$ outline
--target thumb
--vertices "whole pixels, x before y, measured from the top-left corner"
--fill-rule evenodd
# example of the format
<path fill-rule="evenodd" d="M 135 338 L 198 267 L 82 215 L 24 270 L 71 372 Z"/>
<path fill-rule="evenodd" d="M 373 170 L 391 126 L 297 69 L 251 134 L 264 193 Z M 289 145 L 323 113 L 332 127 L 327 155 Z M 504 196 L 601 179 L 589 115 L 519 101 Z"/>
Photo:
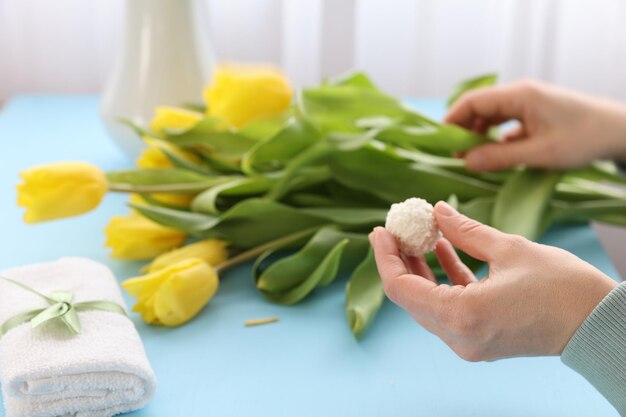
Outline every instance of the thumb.
<path fill-rule="evenodd" d="M 477 172 L 484 171 L 497 171 L 523 164 L 535 167 L 542 167 L 549 164 L 548 158 L 549 154 L 546 150 L 548 139 L 535 137 L 535 138 L 503 143 L 491 143 L 479 146 L 468 152 L 465 157 L 468 170 Z"/>
<path fill-rule="evenodd" d="M 440 201 L 435 206 L 435 214 L 438 225 L 443 235 L 454 246 L 460 249 L 469 255 L 477 259 L 484 261 L 491 261 L 507 235 L 491 227 L 469 218 L 461 214 L 447 203 Z"/>

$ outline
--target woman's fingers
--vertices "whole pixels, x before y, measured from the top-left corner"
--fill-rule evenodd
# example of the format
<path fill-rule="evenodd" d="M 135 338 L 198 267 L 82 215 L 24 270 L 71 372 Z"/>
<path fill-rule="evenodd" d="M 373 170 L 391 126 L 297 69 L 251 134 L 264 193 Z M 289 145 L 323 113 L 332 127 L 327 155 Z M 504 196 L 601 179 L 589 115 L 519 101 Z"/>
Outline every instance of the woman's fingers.
<path fill-rule="evenodd" d="M 534 167 L 544 167 L 552 165 L 557 155 L 554 155 L 554 146 L 550 146 L 549 138 L 543 137 L 534 137 L 533 139 L 525 140 L 511 140 L 501 143 L 489 143 L 478 146 L 472 149 L 465 154 L 465 158 L 468 170 L 474 172 L 493 171 L 497 171 L 517 166 L 522 164 Z"/>
<path fill-rule="evenodd" d="M 494 124 L 498 124 L 507 120 L 523 118 L 524 104 L 523 85 L 518 83 L 508 85 L 489 87 L 479 89 L 471 91 L 463 95 L 452 107 L 449 111 L 445 119 L 446 122 L 460 125 L 469 129 L 473 128 L 474 121 L 478 119 L 488 120 Z"/>
<path fill-rule="evenodd" d="M 432 291 L 438 287 L 436 283 L 417 275 L 411 274 L 401 257 L 394 237 L 385 229 L 378 226 L 370 235 L 370 241 L 373 247 L 377 266 L 387 295 L 391 300 L 412 314 L 421 323 L 437 319 L 441 308 L 441 297 L 442 291 Z"/>
<path fill-rule="evenodd" d="M 435 283 L 436 283 L 436 278 L 434 274 L 423 256 L 406 256 L 405 259 L 405 264 L 407 264 L 411 272 L 412 273 L 423 277 Z"/>
<path fill-rule="evenodd" d="M 465 286 L 473 282 L 477 282 L 477 279 L 471 271 L 460 259 L 450 242 L 447 239 L 443 238 L 438 241 L 435 251 L 440 264 L 453 284 Z"/>
<path fill-rule="evenodd" d="M 441 201 L 435 205 L 435 215 L 440 229 L 444 237 L 453 245 L 469 255 L 477 259 L 489 262 L 493 260 L 496 256 L 503 243 L 508 236 L 497 230 L 489 226 L 480 223 L 461 214 L 455 209 L 445 202 Z"/>
<path fill-rule="evenodd" d="M 401 257 L 395 240 L 391 234 L 381 227 L 377 227 L 368 237 L 373 248 L 376 261 L 381 277 L 390 277 L 402 275 L 411 273 Z"/>

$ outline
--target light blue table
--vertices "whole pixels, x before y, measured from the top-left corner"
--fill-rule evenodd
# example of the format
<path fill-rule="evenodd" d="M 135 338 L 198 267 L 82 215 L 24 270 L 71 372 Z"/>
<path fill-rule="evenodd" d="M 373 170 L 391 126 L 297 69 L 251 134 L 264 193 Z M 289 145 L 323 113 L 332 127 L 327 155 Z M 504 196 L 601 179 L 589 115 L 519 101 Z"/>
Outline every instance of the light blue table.
<path fill-rule="evenodd" d="M 467 363 L 455 356 L 443 343 L 420 327 L 394 305 L 387 303 L 369 333 L 358 344 L 352 337 L 344 320 L 343 281 L 321 290 L 299 305 L 288 307 L 273 306 L 254 290 L 248 265 L 224 274 L 219 294 L 196 320 L 181 328 L 171 329 L 147 326 L 134 316 L 159 381 L 157 396 L 149 406 L 132 416 L 307 417 L 338 416 L 344 417 L 473 416 L 487 417 L 534 416 L 618 416 L 611 406 L 581 377 L 561 364 L 558 358 L 526 358 L 487 363 Z M 120 280 L 136 274 L 139 264 L 109 260 L 103 244 L 103 228 L 112 215 L 126 213 L 123 195 L 109 195 L 98 210 L 82 217 L 33 226 L 21 223 L 21 211 L 16 207 L 14 187 L 19 171 L 36 164 L 60 160 L 87 160 L 107 169 L 128 167 L 131 162 L 110 143 L 99 120 L 97 98 L 89 96 L 22 96 L 11 101 L 0 116 L 0 269 L 72 255 L 89 257 L 109 265 Z M 589 227 L 571 227 L 551 231 L 542 241 L 568 249 L 614 278 L 618 275 Z M 421 100 L 414 102 L 422 111 L 439 118 L 443 112 L 442 101 Z M 267 316 L 280 316 L 280 323 L 252 328 L 242 326 L 245 320 Z"/>

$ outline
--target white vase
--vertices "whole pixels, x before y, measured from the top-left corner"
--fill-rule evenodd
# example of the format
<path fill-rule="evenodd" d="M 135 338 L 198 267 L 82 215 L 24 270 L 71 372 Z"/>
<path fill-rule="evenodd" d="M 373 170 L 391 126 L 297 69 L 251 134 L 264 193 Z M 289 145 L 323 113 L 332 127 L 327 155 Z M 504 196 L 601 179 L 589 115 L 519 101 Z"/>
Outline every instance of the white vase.
<path fill-rule="evenodd" d="M 116 62 L 102 96 L 101 113 L 107 130 L 114 141 L 131 156 L 137 156 L 144 145 L 143 141 L 128 127 L 119 123 L 118 118 L 128 119 L 145 127 L 153 117 L 155 107 L 162 105 L 178 106 L 184 103 L 197 103 L 202 101 L 202 90 L 209 79 L 213 64 L 213 57 L 206 34 L 205 13 L 204 3 L 196 0 L 127 0 L 124 33 Z"/>

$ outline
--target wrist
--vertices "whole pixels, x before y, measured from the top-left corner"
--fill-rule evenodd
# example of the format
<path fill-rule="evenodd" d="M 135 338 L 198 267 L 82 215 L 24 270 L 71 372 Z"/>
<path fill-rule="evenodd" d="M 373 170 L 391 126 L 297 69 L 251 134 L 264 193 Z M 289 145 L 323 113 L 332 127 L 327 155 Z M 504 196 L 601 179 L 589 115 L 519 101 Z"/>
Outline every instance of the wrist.
<path fill-rule="evenodd" d="M 558 343 L 557 354 L 561 354 L 572 338 L 585 321 L 606 297 L 606 296 L 619 284 L 599 271 L 593 271 L 596 272 L 583 278 L 585 285 L 576 285 L 576 291 L 572 291 L 568 306 L 563 309 L 563 313 L 566 318 L 566 325 L 562 327 L 564 330 Z"/>
<path fill-rule="evenodd" d="M 598 132 L 608 131 L 607 138 L 606 149 L 601 156 L 606 159 L 612 159 L 622 164 L 626 164 L 626 105 L 619 103 L 607 101 L 602 104 L 609 117 L 598 126 Z"/>

